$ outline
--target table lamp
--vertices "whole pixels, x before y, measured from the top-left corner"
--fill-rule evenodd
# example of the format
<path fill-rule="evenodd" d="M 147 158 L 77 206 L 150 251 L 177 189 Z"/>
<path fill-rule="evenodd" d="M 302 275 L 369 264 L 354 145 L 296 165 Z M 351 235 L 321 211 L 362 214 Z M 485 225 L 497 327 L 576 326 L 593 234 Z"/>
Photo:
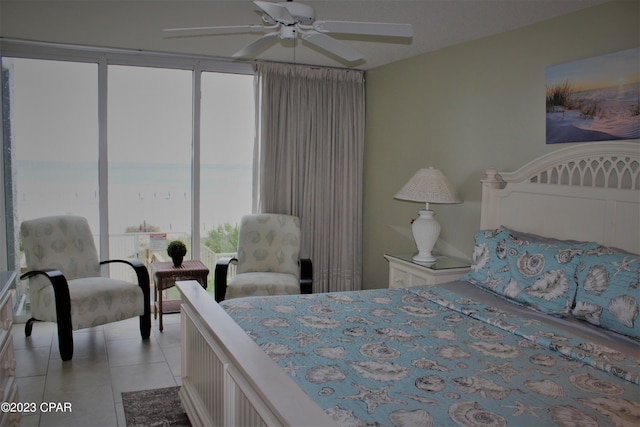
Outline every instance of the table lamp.
<path fill-rule="evenodd" d="M 412 230 L 415 242 L 419 253 L 413 257 L 414 262 L 431 263 L 437 260 L 431 253 L 440 233 L 440 225 L 434 217 L 435 213 L 429 209 L 429 203 L 451 204 L 464 202 L 447 177 L 437 168 L 430 167 L 420 169 L 402 188 L 393 198 L 397 199 L 425 203 L 425 210 L 419 210 L 419 217 L 412 222 Z"/>

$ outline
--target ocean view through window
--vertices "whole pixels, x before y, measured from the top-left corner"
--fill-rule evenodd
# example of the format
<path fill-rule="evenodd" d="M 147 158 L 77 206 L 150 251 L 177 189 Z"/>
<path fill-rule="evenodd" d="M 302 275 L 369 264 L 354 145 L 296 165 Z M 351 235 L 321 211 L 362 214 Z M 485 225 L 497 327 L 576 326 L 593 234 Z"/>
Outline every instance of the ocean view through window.
<path fill-rule="evenodd" d="M 17 239 L 19 225 L 25 219 L 58 214 L 73 214 L 87 217 L 103 259 L 137 256 L 147 262 L 167 255 L 163 248 L 153 247 L 151 236 L 163 236 L 166 242 L 175 239 L 183 240 L 189 247 L 188 259 L 194 251 L 203 261 L 208 258 L 212 273 L 218 254 L 211 253 L 210 232 L 226 225 L 236 228 L 242 215 L 251 212 L 255 107 L 252 75 L 217 72 L 193 67 L 163 67 L 140 64 L 117 64 L 2 57 L 5 92 L 3 99 L 5 142 L 5 152 L 11 153 L 8 163 L 11 190 L 4 193 L 13 206 L 11 235 Z M 194 95 L 201 93 L 201 119 L 194 121 Z M 19 269 L 23 262 L 17 242 L 16 257 L 7 263 Z M 199 209 L 198 223 L 194 223 L 192 212 L 194 206 Z M 109 235 L 103 235 L 100 225 L 107 223 Z M 199 241 L 191 241 L 194 234 L 201 237 Z M 112 270 L 110 275 L 118 277 L 120 273 Z M 17 290 L 17 299 L 25 293 Z M 103 122 L 107 131 L 99 130 Z M 107 166 L 101 173 L 101 163 Z"/>

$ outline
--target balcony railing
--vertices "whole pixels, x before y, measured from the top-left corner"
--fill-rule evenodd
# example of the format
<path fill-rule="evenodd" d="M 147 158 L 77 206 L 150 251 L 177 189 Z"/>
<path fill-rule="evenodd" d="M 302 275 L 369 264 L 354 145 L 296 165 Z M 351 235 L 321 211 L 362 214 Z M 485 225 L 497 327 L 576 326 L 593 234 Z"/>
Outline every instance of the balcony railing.
<path fill-rule="evenodd" d="M 151 236 L 158 233 L 140 232 L 142 233 L 134 233 L 114 234 L 110 235 L 110 250 L 111 254 L 110 258 L 121 258 L 138 257 L 150 270 L 150 263 L 157 261 L 167 261 L 168 257 L 164 248 L 154 248 L 152 241 Z M 210 271 L 208 279 L 209 284 L 208 289 L 211 294 L 213 291 L 213 278 L 216 263 L 221 259 L 236 257 L 236 252 L 228 253 L 218 253 L 214 252 L 208 247 L 200 243 L 200 260 Z M 132 277 L 131 271 L 124 266 L 118 266 L 118 269 L 112 268 L 109 276 L 123 280 L 135 280 L 135 276 Z M 178 240 L 183 241 L 189 247 L 191 247 L 191 236 L 186 233 L 175 232 L 177 233 L 166 233 L 166 241 Z M 236 272 L 235 265 L 231 264 L 228 271 L 228 278 L 234 277 Z"/>

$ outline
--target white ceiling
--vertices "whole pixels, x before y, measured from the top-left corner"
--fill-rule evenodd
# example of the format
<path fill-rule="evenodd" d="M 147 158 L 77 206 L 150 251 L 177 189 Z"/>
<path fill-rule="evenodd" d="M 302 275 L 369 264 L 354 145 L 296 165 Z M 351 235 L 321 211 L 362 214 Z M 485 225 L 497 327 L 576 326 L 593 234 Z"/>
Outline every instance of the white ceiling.
<path fill-rule="evenodd" d="M 227 58 L 262 35 L 244 34 L 173 38 L 165 37 L 162 28 L 257 24 L 261 23 L 260 13 L 251 0 L 70 0 L 0 0 L 0 35 L 7 37 L 158 51 L 200 54 Z M 335 36 L 364 54 L 366 61 L 357 63 L 345 63 L 336 58 L 328 57 L 308 44 L 298 41 L 294 47 L 291 42 L 283 41 L 263 52 L 257 59 L 318 65 L 368 69 L 468 41 L 508 31 L 606 2 L 610 0 L 301 0 L 315 9 L 317 20 L 334 20 L 407 23 L 413 25 L 414 37 L 409 40 L 394 40 L 361 36 L 351 37 Z"/>

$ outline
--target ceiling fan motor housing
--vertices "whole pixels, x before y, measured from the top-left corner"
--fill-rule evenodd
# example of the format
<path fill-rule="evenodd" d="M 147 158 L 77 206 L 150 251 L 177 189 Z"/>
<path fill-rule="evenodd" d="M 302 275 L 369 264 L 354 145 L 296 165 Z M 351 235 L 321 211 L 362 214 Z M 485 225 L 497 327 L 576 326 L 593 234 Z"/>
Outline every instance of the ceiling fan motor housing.
<path fill-rule="evenodd" d="M 283 26 L 280 30 L 280 38 L 283 39 L 287 40 L 294 39 L 296 38 L 296 34 L 297 32 L 295 26 Z"/>

